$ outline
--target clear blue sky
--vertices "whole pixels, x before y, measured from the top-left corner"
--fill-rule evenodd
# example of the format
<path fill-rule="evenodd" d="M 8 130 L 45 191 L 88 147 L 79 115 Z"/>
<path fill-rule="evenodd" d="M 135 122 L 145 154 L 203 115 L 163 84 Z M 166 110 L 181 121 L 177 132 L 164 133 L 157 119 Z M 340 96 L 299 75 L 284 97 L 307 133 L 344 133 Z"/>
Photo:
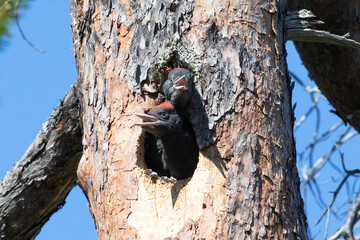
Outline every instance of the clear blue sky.
<path fill-rule="evenodd" d="M 1 180 L 23 154 L 33 140 L 53 109 L 70 89 L 70 85 L 74 83 L 77 76 L 73 55 L 69 13 L 70 9 L 68 0 L 38 0 L 30 2 L 30 8 L 21 11 L 23 16 L 19 21 L 28 39 L 38 47 L 45 50 L 45 53 L 40 53 L 32 49 L 21 37 L 17 27 L 13 24 L 10 31 L 12 36 L 6 41 L 0 53 L 0 117 L 0 176 Z M 63 208 L 51 217 L 50 221 L 46 224 L 36 239 L 41 240 L 60 240 L 97 239 L 96 231 L 87 207 L 87 202 L 80 189 L 76 186 L 69 195 Z M 314 223 L 321 214 L 321 210 L 309 193 L 308 203 L 306 208 L 312 236 L 319 234 L 315 239 L 323 239 L 324 227 L 324 220 L 318 227 L 314 227 Z M 292 43 L 287 43 L 289 69 L 294 72 L 312 86 L 316 85 L 307 78 L 307 73 L 298 56 Z M 314 114 L 295 134 L 298 152 L 313 138 Z M 324 196 L 325 203 L 329 203 L 330 191 L 335 190 L 336 184 L 325 184 L 327 179 L 340 176 L 327 165 L 318 177 Z M 357 167 L 356 157 L 360 155 L 359 142 L 359 135 L 350 142 L 342 147 L 349 168 Z M 309 97 L 297 84 L 293 96 L 293 103 L 297 102 L 296 113 L 297 120 L 306 112 L 311 102 Z M 331 107 L 324 98 L 321 102 L 322 119 L 321 130 L 324 131 L 339 121 L 338 117 L 330 113 Z M 315 153 L 315 159 L 324 155 L 329 149 L 336 138 L 331 138 Z M 332 218 L 329 233 L 333 233 L 343 221 L 336 221 Z M 337 202 L 339 204 L 347 200 L 346 192 L 342 191 Z M 340 167 L 338 154 L 334 154 L 333 162 Z M 337 138 L 341 134 L 340 130 L 335 134 Z M 346 206 L 342 212 L 346 213 Z"/>
<path fill-rule="evenodd" d="M 69 0 L 38 0 L 29 2 L 30 8 L 21 11 L 23 17 L 20 20 L 21 27 L 28 38 L 38 47 L 45 50 L 45 53 L 40 53 L 32 49 L 21 37 L 15 23 L 11 28 L 11 37 L 7 40 L 0 53 L 0 133 L 0 178 L 2 179 L 6 173 L 23 154 L 35 137 L 51 113 L 53 108 L 59 104 L 59 100 L 70 90 L 70 85 L 74 84 L 77 73 L 72 50 L 72 39 L 70 27 Z M 79 187 L 75 187 L 67 197 L 65 206 L 51 217 L 49 222 L 42 229 L 36 240 L 77 240 L 81 239 L 92 240 L 97 239 L 95 227 L 87 207 L 87 201 Z"/>

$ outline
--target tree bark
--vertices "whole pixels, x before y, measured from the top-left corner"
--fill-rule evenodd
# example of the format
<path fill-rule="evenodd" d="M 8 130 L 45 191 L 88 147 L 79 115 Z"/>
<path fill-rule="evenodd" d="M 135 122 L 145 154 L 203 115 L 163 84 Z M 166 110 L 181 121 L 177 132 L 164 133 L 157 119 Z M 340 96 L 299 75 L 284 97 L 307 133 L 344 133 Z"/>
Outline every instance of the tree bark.
<path fill-rule="evenodd" d="M 76 183 L 76 171 L 82 152 L 82 146 L 81 142 L 82 132 L 80 126 L 80 110 L 79 99 L 76 88 L 74 86 L 71 91 L 67 94 L 59 105 L 53 112 L 23 156 L 7 174 L 0 185 L 0 239 L 17 240 L 30 239 L 34 239 L 51 215 L 59 209 L 65 202 L 65 198 Z"/>
<path fill-rule="evenodd" d="M 93 1 L 71 0 L 71 17 L 75 54 L 82 94 L 81 104 L 83 113 L 84 149 L 78 172 L 79 182 L 89 200 L 89 205 L 100 239 L 261 239 L 307 239 L 307 228 L 299 186 L 292 129 L 293 123 L 291 104 L 291 92 L 286 68 L 283 30 L 285 13 L 283 1 L 148 1 Z M 141 128 L 133 125 L 136 120 L 132 113 L 145 111 L 162 101 L 162 85 L 167 75 L 166 69 L 180 66 L 189 69 L 195 76 L 195 92 L 189 111 L 200 148 L 199 163 L 193 177 L 172 183 L 147 178 L 144 157 L 144 135 Z"/>
<path fill-rule="evenodd" d="M 309 72 L 310 78 L 314 80 L 319 88 L 336 110 L 336 112 L 345 122 L 349 123 L 360 133 L 360 83 L 359 79 L 360 73 L 360 49 L 317 43 L 295 42 L 296 47 L 304 64 Z M 330 0 L 325 1 L 317 0 L 306 0 L 304 1 L 289 1 L 288 11 L 293 11 L 303 9 L 311 10 L 315 14 L 317 19 L 325 22 L 320 28 L 331 33 L 341 35 L 350 34 L 350 38 L 359 42 L 360 40 L 360 24 L 359 20 L 360 0 L 353 1 L 349 0 L 341 1 L 340 5 L 338 1 Z"/>

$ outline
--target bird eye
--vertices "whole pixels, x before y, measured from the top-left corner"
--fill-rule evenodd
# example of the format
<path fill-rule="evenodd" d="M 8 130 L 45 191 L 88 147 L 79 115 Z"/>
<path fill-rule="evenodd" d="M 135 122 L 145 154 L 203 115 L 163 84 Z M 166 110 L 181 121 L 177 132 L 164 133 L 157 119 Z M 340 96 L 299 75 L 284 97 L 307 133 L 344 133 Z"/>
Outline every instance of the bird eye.
<path fill-rule="evenodd" d="M 169 118 L 169 114 L 166 112 L 161 112 L 160 114 L 162 118 L 167 119 Z"/>

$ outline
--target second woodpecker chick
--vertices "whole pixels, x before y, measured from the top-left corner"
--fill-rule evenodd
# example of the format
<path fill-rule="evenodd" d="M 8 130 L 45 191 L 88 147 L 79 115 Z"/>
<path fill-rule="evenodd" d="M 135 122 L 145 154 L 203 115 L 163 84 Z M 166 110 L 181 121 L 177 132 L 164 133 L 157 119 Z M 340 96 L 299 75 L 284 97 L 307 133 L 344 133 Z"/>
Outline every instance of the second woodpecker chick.
<path fill-rule="evenodd" d="M 141 123 L 134 123 L 142 128 L 146 131 L 158 137 L 162 143 L 163 147 L 162 160 L 166 164 L 166 168 L 170 170 L 170 175 L 178 179 L 184 179 L 188 177 L 191 177 L 197 165 L 198 161 L 199 150 L 194 133 L 190 125 L 184 122 L 183 114 L 175 109 L 173 105 L 167 102 L 164 102 L 151 109 L 148 114 L 136 113 L 134 114 L 139 117 L 144 121 Z"/>
<path fill-rule="evenodd" d="M 168 102 L 172 103 L 175 108 L 176 109 L 184 111 L 191 98 L 193 85 L 192 81 L 191 74 L 188 70 L 181 68 L 176 68 L 169 73 L 168 78 L 165 82 L 163 88 L 165 96 Z"/>

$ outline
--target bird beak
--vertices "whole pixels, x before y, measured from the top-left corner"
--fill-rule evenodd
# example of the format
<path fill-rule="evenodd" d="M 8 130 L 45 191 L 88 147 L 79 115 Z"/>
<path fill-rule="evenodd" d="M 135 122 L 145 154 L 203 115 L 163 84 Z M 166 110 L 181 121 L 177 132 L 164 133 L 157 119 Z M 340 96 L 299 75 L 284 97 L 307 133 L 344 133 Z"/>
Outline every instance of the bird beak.
<path fill-rule="evenodd" d="M 176 89 L 183 91 L 184 91 L 188 90 L 188 86 L 186 77 L 185 76 L 185 75 L 181 77 L 173 83 L 173 87 Z"/>
<path fill-rule="evenodd" d="M 159 119 L 153 116 L 147 114 L 139 113 L 135 113 L 133 114 L 141 118 L 144 122 L 140 123 L 135 123 L 135 125 L 140 126 L 148 126 L 155 125 L 158 121 L 159 123 Z"/>

